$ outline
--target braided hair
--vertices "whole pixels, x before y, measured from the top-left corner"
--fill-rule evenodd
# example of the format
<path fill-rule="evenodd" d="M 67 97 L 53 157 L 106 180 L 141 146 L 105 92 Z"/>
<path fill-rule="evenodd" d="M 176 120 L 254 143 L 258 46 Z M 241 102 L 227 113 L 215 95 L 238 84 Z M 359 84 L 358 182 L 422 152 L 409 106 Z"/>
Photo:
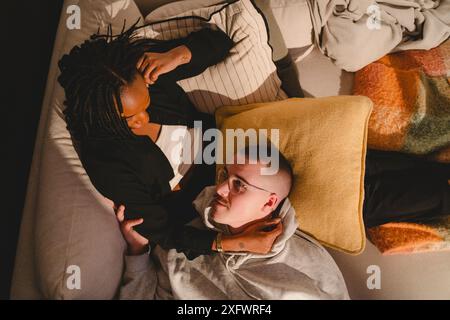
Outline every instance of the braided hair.
<path fill-rule="evenodd" d="M 57 80 L 65 90 L 66 97 L 64 114 L 68 129 L 74 139 L 82 141 L 88 138 L 110 137 L 117 138 L 125 138 L 136 137 L 129 128 L 126 121 L 120 115 L 123 111 L 120 95 L 123 87 L 133 81 L 138 73 L 136 63 L 143 53 L 149 50 L 157 41 L 150 39 L 136 37 L 137 22 L 126 31 L 124 26 L 120 34 L 113 36 L 111 26 L 108 27 L 107 35 L 100 35 L 98 31 L 82 44 L 71 49 L 70 53 L 63 56 L 58 64 L 61 73 Z"/>

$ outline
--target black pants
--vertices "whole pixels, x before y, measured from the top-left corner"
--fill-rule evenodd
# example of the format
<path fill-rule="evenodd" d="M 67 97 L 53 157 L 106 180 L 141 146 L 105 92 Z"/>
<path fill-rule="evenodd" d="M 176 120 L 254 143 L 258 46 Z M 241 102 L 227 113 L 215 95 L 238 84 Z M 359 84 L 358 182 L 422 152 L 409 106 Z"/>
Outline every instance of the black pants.
<path fill-rule="evenodd" d="M 365 190 L 365 197 L 363 211 L 365 226 L 372 227 L 389 222 L 414 221 L 421 221 L 439 216 L 450 215 L 450 187 L 448 183 L 450 176 L 450 165 L 427 161 L 416 157 L 394 152 L 387 152 L 368 150 L 366 161 Z"/>

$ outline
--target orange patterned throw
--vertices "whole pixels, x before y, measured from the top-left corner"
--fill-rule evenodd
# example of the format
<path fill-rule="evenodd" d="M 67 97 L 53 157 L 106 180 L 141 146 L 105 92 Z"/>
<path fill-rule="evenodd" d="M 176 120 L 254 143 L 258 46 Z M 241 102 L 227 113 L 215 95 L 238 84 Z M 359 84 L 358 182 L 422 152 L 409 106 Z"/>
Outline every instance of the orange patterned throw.
<path fill-rule="evenodd" d="M 450 217 L 445 217 L 423 223 L 394 222 L 371 228 L 368 230 L 367 234 L 370 240 L 380 251 L 383 255 L 403 254 L 443 250 L 450 250 Z"/>
<path fill-rule="evenodd" d="M 355 76 L 354 94 L 368 96 L 374 103 L 373 111 L 369 121 L 368 136 L 368 147 L 381 150 L 396 151 L 426 156 L 437 161 L 450 163 L 450 39 L 439 46 L 428 51 L 420 50 L 412 50 L 394 53 L 388 55 L 358 71 Z M 425 221 L 405 222 L 393 222 L 368 229 L 367 234 L 371 242 L 385 255 L 400 254 L 444 250 L 450 250 L 450 211 L 448 216 Z"/>
<path fill-rule="evenodd" d="M 398 151 L 419 155 L 424 155 L 442 162 L 450 162 L 450 39 L 432 50 L 410 50 L 390 54 L 356 72 L 354 90 L 354 95 L 363 95 L 371 98 L 374 103 L 373 111 L 369 122 L 368 137 L 368 147 L 381 150 Z"/>

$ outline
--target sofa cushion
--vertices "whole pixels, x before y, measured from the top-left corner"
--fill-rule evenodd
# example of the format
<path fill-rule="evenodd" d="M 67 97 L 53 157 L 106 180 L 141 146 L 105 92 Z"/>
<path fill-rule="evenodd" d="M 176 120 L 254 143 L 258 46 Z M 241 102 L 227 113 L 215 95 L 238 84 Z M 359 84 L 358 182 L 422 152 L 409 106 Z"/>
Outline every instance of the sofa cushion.
<path fill-rule="evenodd" d="M 166 4 L 156 9 L 146 16 L 145 21 L 151 23 L 151 22 L 164 20 L 193 10 L 236 1 L 234 0 L 190 0 L 188 1 L 177 1 Z M 268 42 L 273 50 L 272 55 L 274 61 L 278 61 L 286 56 L 288 52 L 284 39 L 279 26 L 279 21 L 276 20 L 268 1 L 264 0 L 252 0 L 252 2 L 255 7 L 264 17 L 267 24 L 269 35 Z"/>
<path fill-rule="evenodd" d="M 353 95 L 353 90 L 354 74 L 341 69 L 333 64 L 331 60 L 321 53 L 319 49 L 315 47 L 312 51 L 301 60 L 296 63 L 301 76 L 300 81 L 305 97 L 323 97 L 341 95 Z M 308 49 L 303 50 L 299 49 L 290 50 L 295 60 L 297 54 L 301 55 Z"/>
<path fill-rule="evenodd" d="M 64 91 L 56 81 L 59 72 L 57 66 L 58 61 L 63 54 L 69 52 L 72 47 L 81 43 L 98 30 L 106 32 L 106 28 L 110 23 L 114 33 L 120 32 L 125 22 L 129 26 L 142 17 L 133 1 L 125 0 L 118 1 L 114 0 L 85 1 L 67 0 L 64 4 L 57 33 L 41 114 L 40 124 L 35 147 L 22 224 L 11 296 L 16 299 L 36 298 L 53 299 L 108 299 L 114 297 L 121 280 L 125 244 L 118 227 L 111 205 L 95 190 L 86 174 L 76 153 L 62 113 L 65 96 Z M 80 29 L 68 29 L 66 22 L 73 11 L 67 9 L 72 5 L 78 5 L 80 14 Z"/>

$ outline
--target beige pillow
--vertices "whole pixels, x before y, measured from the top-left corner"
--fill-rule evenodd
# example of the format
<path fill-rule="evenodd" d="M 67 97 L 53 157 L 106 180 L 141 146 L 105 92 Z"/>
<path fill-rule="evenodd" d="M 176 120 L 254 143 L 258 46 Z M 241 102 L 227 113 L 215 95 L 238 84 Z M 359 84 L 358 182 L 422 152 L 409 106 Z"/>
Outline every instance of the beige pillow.
<path fill-rule="evenodd" d="M 360 96 L 339 96 L 313 99 L 307 98 L 293 98 L 283 101 L 219 108 L 216 113 L 217 126 L 222 132 L 226 143 L 225 129 L 279 129 L 279 148 L 292 165 L 295 178 L 294 184 L 289 198 L 296 211 L 300 229 L 316 238 L 324 245 L 347 253 L 358 254 L 365 248 L 365 232 L 362 215 L 364 192 L 364 178 L 368 120 L 372 107 L 371 99 Z M 272 133 L 268 131 L 268 138 Z"/>
<path fill-rule="evenodd" d="M 282 59 L 288 54 L 288 50 L 284 41 L 282 33 L 279 26 L 280 22 L 275 17 L 269 1 L 265 0 L 253 0 L 252 2 L 257 9 L 259 9 L 259 13 L 263 15 L 267 23 L 269 35 L 268 41 L 273 50 L 272 57 L 275 62 Z M 174 16 L 197 9 L 222 4 L 228 3 L 231 1 L 223 0 L 191 0 L 187 1 L 177 1 L 166 4 L 156 9 L 146 16 L 145 21 L 147 23 L 169 19 Z M 309 11 L 306 7 L 309 21 Z"/>

